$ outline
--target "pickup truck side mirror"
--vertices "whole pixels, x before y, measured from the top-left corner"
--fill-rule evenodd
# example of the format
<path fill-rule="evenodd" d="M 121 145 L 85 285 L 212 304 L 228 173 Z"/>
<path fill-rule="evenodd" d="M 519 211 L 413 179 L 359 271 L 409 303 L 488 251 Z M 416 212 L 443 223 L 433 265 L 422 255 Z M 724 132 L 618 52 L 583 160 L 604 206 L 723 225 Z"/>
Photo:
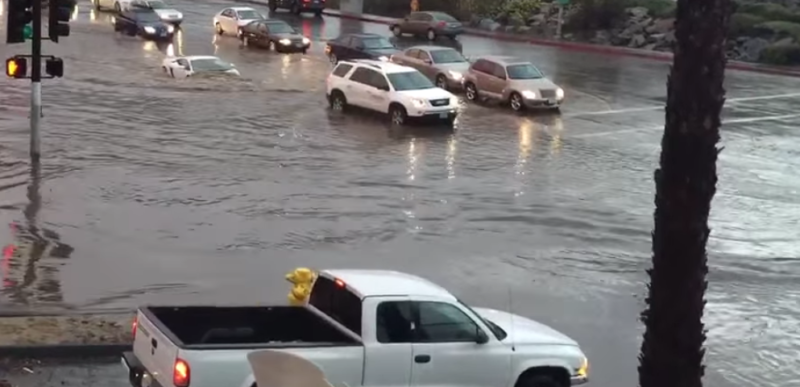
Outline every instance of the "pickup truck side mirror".
<path fill-rule="evenodd" d="M 489 337 L 488 336 L 481 328 L 477 327 L 476 328 L 476 343 L 479 344 L 485 344 L 489 341 Z"/>
<path fill-rule="evenodd" d="M 425 59 L 422 61 L 426 64 L 430 65 L 432 64 L 432 60 L 430 59 Z"/>

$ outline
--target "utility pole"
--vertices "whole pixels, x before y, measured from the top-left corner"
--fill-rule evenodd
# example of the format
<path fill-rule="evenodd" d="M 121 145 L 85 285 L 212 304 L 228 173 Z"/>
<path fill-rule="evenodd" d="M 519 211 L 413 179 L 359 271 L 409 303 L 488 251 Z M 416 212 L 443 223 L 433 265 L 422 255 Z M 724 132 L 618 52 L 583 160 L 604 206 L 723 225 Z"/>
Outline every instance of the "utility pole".
<path fill-rule="evenodd" d="M 32 23 L 33 31 L 32 42 L 31 93 L 30 116 L 30 155 L 32 163 L 38 164 L 41 156 L 40 121 L 42 114 L 41 80 L 42 56 L 42 0 L 32 0 L 32 10 L 33 18 Z"/>

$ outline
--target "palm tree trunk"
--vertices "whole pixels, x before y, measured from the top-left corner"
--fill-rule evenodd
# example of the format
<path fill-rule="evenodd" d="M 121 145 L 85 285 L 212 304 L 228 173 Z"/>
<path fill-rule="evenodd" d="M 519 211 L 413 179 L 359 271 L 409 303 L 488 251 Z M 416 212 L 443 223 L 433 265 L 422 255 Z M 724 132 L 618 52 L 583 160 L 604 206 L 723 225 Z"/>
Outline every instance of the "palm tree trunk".
<path fill-rule="evenodd" d="M 668 81 L 666 116 L 659 170 L 654 171 L 656 186 L 653 240 L 653 266 L 648 272 L 650 279 L 646 309 L 641 316 L 645 329 L 639 360 L 639 386 L 644 387 L 701 387 L 703 382 L 705 329 L 702 321 L 705 299 L 707 266 L 706 245 L 709 234 L 708 217 L 717 182 L 716 165 L 717 160 L 721 109 L 724 103 L 725 38 L 732 6 L 731 0 L 678 0 L 675 31 L 674 61 Z"/>

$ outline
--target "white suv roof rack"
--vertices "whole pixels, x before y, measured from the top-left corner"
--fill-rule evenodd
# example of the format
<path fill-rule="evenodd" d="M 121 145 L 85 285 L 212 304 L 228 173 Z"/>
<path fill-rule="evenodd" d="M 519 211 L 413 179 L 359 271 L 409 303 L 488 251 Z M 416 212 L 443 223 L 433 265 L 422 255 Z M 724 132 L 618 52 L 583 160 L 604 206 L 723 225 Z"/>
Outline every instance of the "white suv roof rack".
<path fill-rule="evenodd" d="M 357 59 L 350 62 L 354 63 L 364 65 L 383 71 L 390 72 L 401 72 L 412 71 L 415 69 L 394 63 L 376 60 L 370 59 Z"/>

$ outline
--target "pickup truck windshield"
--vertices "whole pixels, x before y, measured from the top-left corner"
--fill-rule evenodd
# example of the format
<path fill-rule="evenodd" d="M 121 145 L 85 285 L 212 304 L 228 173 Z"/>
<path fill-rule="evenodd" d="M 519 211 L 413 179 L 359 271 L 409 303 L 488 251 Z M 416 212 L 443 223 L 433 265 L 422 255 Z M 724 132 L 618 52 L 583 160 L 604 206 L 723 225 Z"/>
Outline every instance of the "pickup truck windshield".
<path fill-rule="evenodd" d="M 331 279 L 324 277 L 319 277 L 315 282 L 310 295 L 309 304 L 313 306 L 356 334 L 361 336 L 362 307 L 362 303 L 360 298 L 345 288 L 337 286 Z"/>

